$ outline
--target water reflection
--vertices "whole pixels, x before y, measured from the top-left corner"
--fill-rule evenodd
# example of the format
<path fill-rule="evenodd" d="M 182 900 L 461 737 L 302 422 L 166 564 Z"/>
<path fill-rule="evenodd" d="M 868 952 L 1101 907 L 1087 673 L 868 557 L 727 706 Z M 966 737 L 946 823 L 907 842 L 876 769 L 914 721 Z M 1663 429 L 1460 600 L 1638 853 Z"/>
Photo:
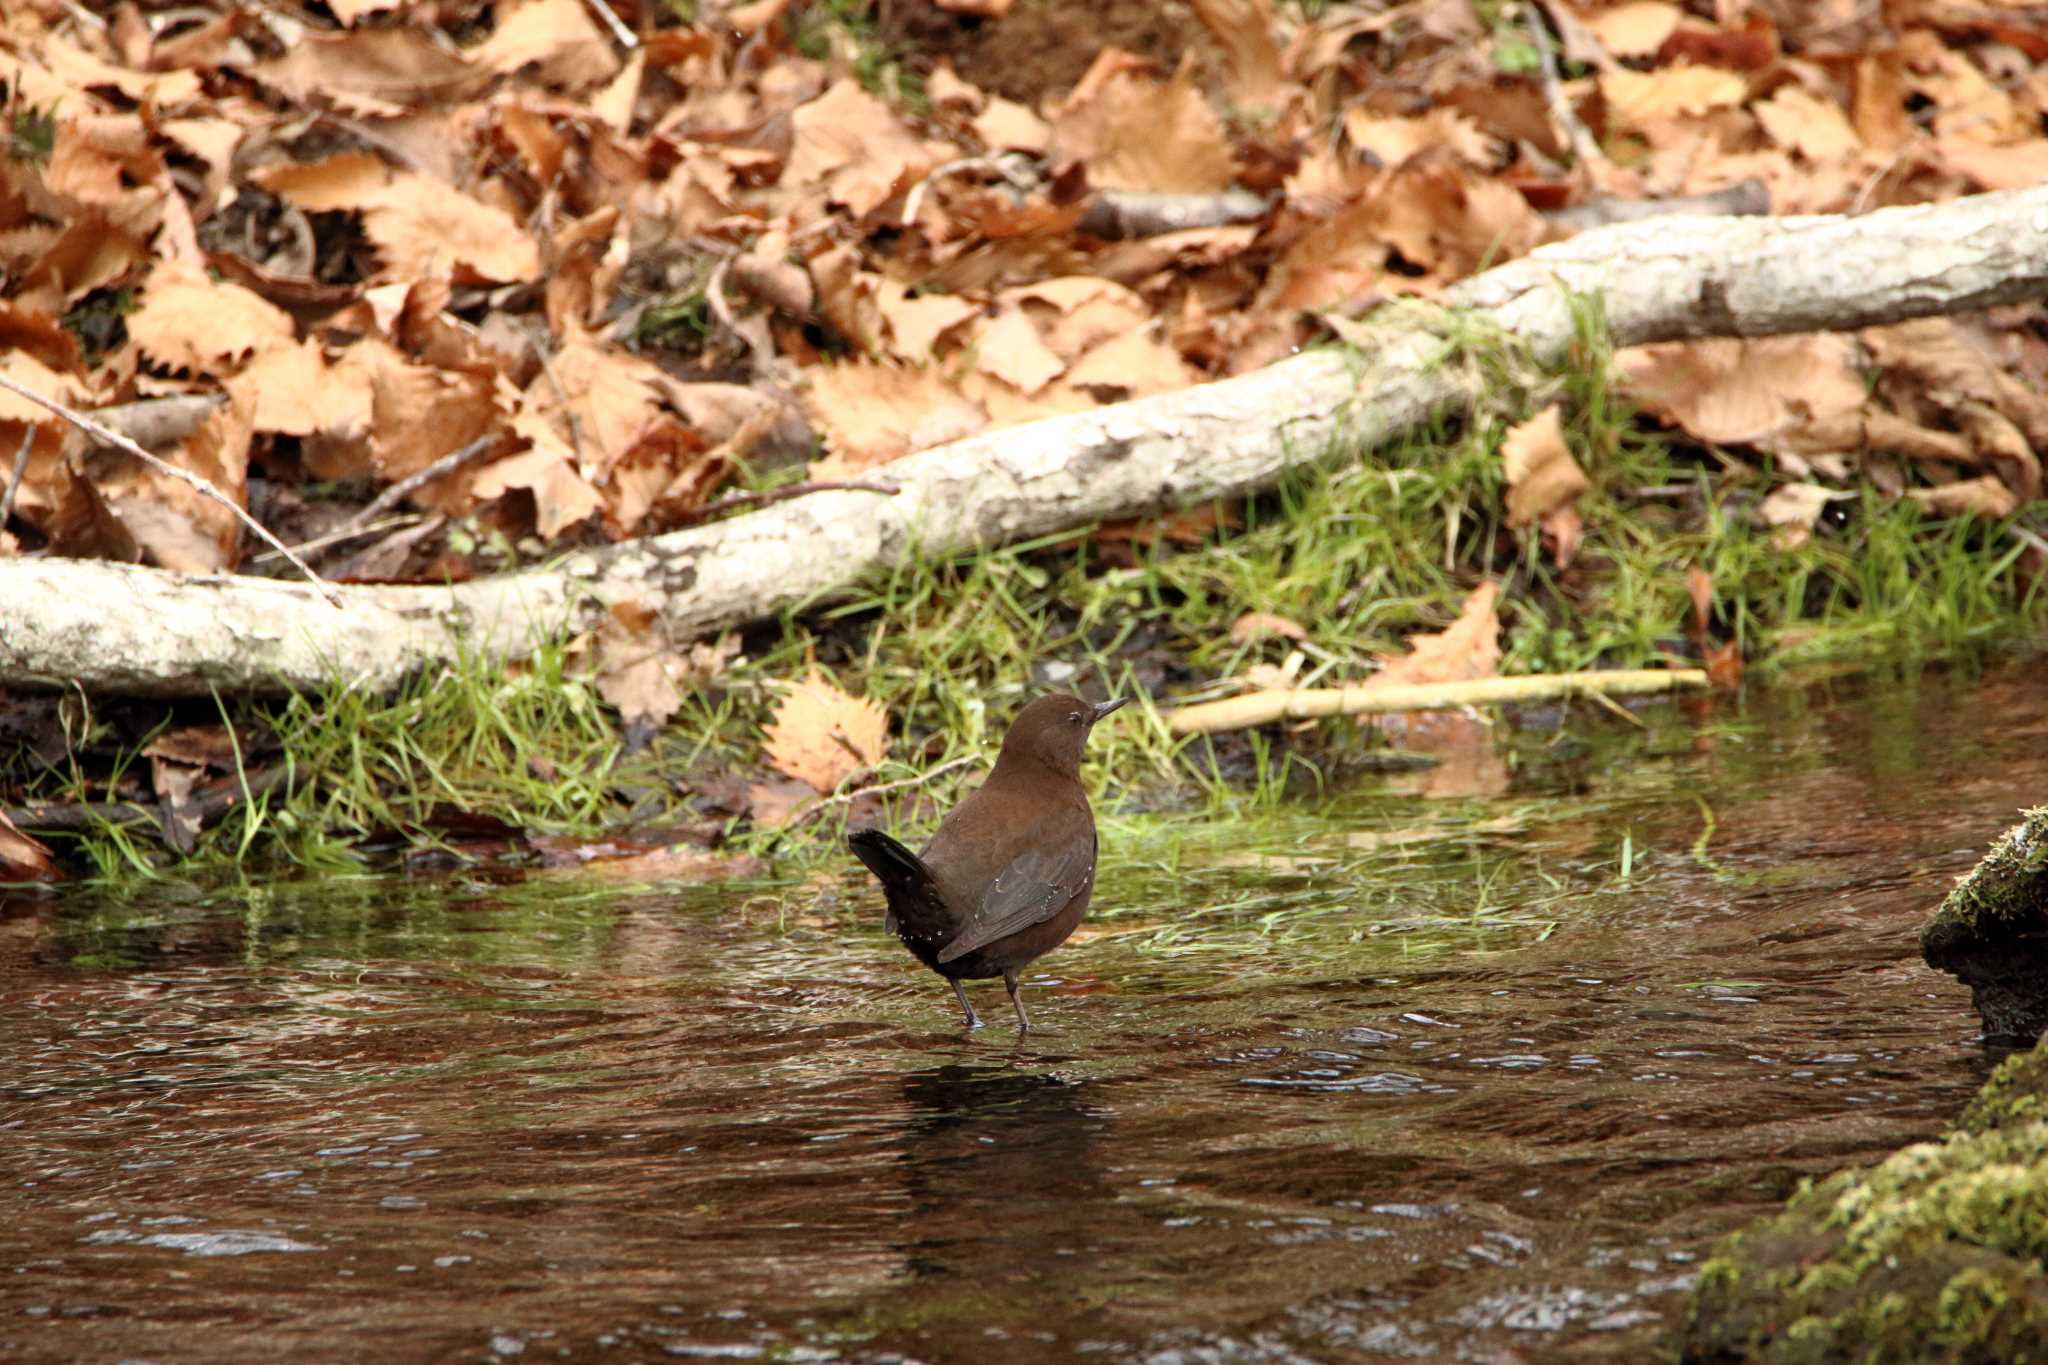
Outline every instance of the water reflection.
<path fill-rule="evenodd" d="M 1092 1225 L 1116 1197 L 1102 1172 L 1114 1119 L 1094 1084 L 1084 1080 L 1006 1065 L 948 1064 L 906 1073 L 900 1080 L 906 1118 L 895 1164 L 908 1196 L 905 1217 L 888 1234 L 913 1278 L 944 1281 L 950 1293 L 1015 1305 L 1030 1302 L 1066 1281 L 1088 1276 L 1091 1260 L 1082 1255 Z M 1000 1319 L 1016 1315 L 998 1308 Z"/>

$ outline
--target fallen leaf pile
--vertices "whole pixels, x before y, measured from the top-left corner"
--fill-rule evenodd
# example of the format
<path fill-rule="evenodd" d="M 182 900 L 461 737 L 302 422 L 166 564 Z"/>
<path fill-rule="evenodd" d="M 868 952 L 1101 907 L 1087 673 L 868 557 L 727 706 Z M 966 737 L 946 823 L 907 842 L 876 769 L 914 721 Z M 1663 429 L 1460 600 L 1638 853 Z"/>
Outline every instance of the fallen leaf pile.
<path fill-rule="evenodd" d="M 74 407 L 209 397 L 158 452 L 246 506 L 253 487 L 384 486 L 425 475 L 412 503 L 540 543 L 640 535 L 683 524 L 741 464 L 823 452 L 812 473 L 829 479 L 983 430 L 1176 388 L 1265 365 L 1382 298 L 1429 292 L 1563 232 L 1546 213 L 1606 197 L 1655 200 L 1758 185 L 1775 212 L 1848 212 L 2048 180 L 2048 31 L 2027 3 L 1897 0 L 1878 8 L 1815 2 L 1543 4 L 1541 30 L 1464 0 L 1301 7 L 1246 0 L 1104 7 L 1099 50 L 1046 44 L 1057 6 L 914 0 L 875 9 L 874 52 L 900 39 L 922 64 L 916 98 L 884 98 L 854 74 L 872 68 L 824 7 L 788 0 L 656 6 L 629 0 L 318 0 L 296 7 L 17 0 L 0 41 L 9 123 L 0 183 L 0 374 Z M 2048 340 L 2036 311 L 1836 335 L 1658 345 L 1624 358 L 1634 395 L 1699 441 L 1765 451 L 1811 486 L 1764 509 L 1795 534 L 1832 485 L 1861 476 L 1942 512 L 1997 516 L 2040 494 Z M 0 554 L 36 549 L 202 570 L 240 567 L 247 551 L 233 515 L 182 483 L 87 445 L 40 407 L 0 393 L 0 461 L 27 452 Z M 1509 438 L 1510 519 L 1541 527 L 1560 563 L 1572 555 L 1585 476 L 1547 413 Z M 680 665 L 670 660 L 618 684 L 654 714 Z M 397 573 L 412 539 L 354 568 Z"/>

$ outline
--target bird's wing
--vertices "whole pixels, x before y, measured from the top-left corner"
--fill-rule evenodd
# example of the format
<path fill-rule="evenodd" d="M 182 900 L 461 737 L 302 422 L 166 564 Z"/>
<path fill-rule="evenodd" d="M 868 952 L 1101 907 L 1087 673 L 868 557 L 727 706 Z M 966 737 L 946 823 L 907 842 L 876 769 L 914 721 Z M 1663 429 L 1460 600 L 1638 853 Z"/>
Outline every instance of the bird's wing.
<path fill-rule="evenodd" d="M 1086 841 L 1057 840 L 1052 847 L 1036 846 L 1012 859 L 994 878 L 975 911 L 938 955 L 938 962 L 949 962 L 988 944 L 1053 917 L 1090 885 L 1096 856 L 1096 843 L 1092 829 Z"/>

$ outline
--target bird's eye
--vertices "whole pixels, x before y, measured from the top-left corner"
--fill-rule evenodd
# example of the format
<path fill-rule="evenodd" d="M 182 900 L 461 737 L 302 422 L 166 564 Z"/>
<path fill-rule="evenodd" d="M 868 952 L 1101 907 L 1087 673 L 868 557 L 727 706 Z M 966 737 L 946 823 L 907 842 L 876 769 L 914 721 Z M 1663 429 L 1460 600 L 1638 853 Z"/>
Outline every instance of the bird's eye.
<path fill-rule="evenodd" d="M 1080 723 L 1084 718 L 1081 713 L 1070 713 L 1068 718 L 1071 722 Z"/>

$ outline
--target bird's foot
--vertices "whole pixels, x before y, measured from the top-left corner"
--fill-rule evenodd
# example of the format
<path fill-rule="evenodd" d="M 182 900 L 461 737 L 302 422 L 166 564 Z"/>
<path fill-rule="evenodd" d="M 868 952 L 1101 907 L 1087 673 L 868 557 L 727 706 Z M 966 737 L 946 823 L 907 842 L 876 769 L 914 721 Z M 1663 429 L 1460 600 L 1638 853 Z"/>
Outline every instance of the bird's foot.
<path fill-rule="evenodd" d="M 961 981 L 956 978 L 951 982 L 958 1001 L 963 1011 L 966 1028 L 971 1031 L 983 1027 L 983 1021 L 977 1014 L 968 998 Z"/>
<path fill-rule="evenodd" d="M 1017 1016 L 1019 1037 L 1031 1031 L 1031 1025 L 1019 992 L 1019 982 L 1014 972 L 1005 972 L 1005 981 L 1008 994 Z"/>

